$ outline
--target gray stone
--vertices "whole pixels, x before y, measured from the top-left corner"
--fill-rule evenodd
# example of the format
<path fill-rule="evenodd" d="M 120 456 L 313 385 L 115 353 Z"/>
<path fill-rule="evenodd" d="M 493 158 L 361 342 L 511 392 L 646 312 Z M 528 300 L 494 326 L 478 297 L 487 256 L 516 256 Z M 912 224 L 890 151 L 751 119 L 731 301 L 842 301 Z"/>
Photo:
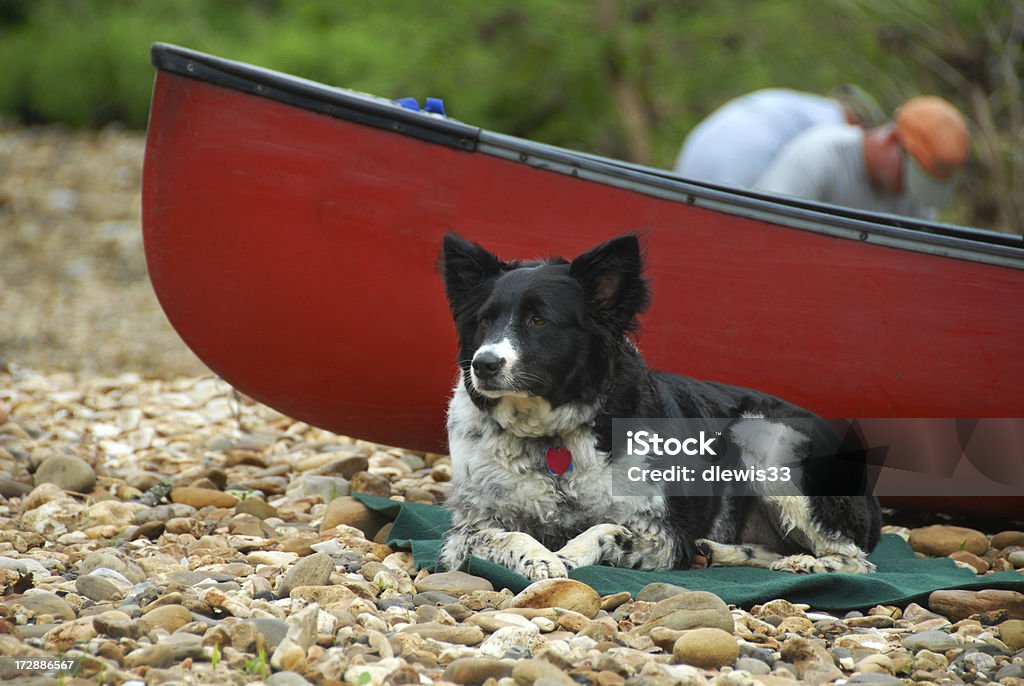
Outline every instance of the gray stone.
<path fill-rule="evenodd" d="M 846 682 L 853 684 L 872 684 L 902 686 L 903 680 L 895 676 L 879 673 L 862 673 L 852 677 Z"/>
<path fill-rule="evenodd" d="M 377 607 L 383 611 L 393 607 L 397 607 L 411 611 L 417 607 L 407 593 L 399 597 L 383 599 L 377 601 Z M 435 603 L 425 601 L 419 604 L 431 606 Z"/>
<path fill-rule="evenodd" d="M 413 633 L 425 639 L 431 639 L 451 643 L 466 645 L 475 645 L 481 643 L 484 638 L 484 633 L 478 626 L 458 625 L 454 626 L 431 622 L 431 623 L 412 624 L 400 630 L 404 633 Z"/>
<path fill-rule="evenodd" d="M 403 453 L 399 458 L 405 463 L 415 472 L 425 468 L 426 467 L 426 463 L 424 459 L 417 455 L 407 453 Z"/>
<path fill-rule="evenodd" d="M 774 663 L 773 669 L 777 674 L 781 671 L 785 671 L 790 673 L 793 675 L 792 679 L 800 679 L 797 667 L 793 664 L 782 660 L 780 660 Z"/>
<path fill-rule="evenodd" d="M 415 594 L 412 599 L 412 604 L 415 608 L 421 605 L 446 605 L 458 602 L 458 598 L 441 591 L 427 591 Z M 382 605 L 381 609 L 385 609 Z"/>
<path fill-rule="evenodd" d="M 102 602 L 122 599 L 133 585 L 121 574 L 105 568 L 99 568 L 91 573 L 77 578 L 75 584 L 76 591 L 81 595 L 98 602 Z"/>
<path fill-rule="evenodd" d="M 18 636 L 22 639 L 40 639 L 52 630 L 61 625 L 56 623 L 44 623 L 40 624 L 31 624 L 23 625 L 18 627 Z"/>
<path fill-rule="evenodd" d="M 748 672 L 752 675 L 768 675 L 771 671 L 771 667 L 763 661 L 748 657 L 741 657 L 735 661 L 734 669 L 739 670 L 743 670 Z"/>
<path fill-rule="evenodd" d="M 111 611 L 93 617 L 93 627 L 98 634 L 102 634 L 114 638 L 128 638 L 136 641 L 145 633 L 143 624 L 132 619 L 123 612 Z"/>
<path fill-rule="evenodd" d="M 57 454 L 46 458 L 35 472 L 34 481 L 36 486 L 45 483 L 52 483 L 66 491 L 85 493 L 91 493 L 96 484 L 97 478 L 95 472 L 91 466 L 82 459 L 72 455 Z"/>
<path fill-rule="evenodd" d="M 9 498 L 19 498 L 28 494 L 32 489 L 32 485 L 19 481 L 13 479 L 7 476 L 0 476 L 0 497 Z"/>
<path fill-rule="evenodd" d="M 140 525 L 155 522 L 165 522 L 173 518 L 189 517 L 195 514 L 197 510 L 192 506 L 180 503 L 161 505 L 142 510 L 136 513 L 133 519 L 134 524 Z"/>
<path fill-rule="evenodd" d="M 912 603 L 907 606 L 903 613 L 903 620 L 913 624 L 917 624 L 926 621 L 940 619 L 948 621 L 945 617 L 929 610 L 916 603 Z"/>
<path fill-rule="evenodd" d="M 963 657 L 963 664 L 966 669 L 972 672 L 981 673 L 988 675 L 994 671 L 996 664 L 995 659 L 990 655 L 980 652 L 973 652 Z"/>
<path fill-rule="evenodd" d="M 0 556 L 0 569 L 5 569 L 17 572 L 22 575 L 26 575 L 30 574 L 34 577 L 39 576 L 49 576 L 49 572 L 42 564 L 35 560 L 30 558 L 20 559 L 9 558 Z"/>
<path fill-rule="evenodd" d="M 266 686 L 309 686 L 311 682 L 307 681 L 303 676 L 295 672 L 289 671 L 281 671 L 275 673 L 265 681 Z"/>
<path fill-rule="evenodd" d="M 124 664 L 128 669 L 132 669 L 143 666 L 160 668 L 170 666 L 174 661 L 174 653 L 170 646 L 160 644 L 156 644 L 134 650 L 125 657 Z"/>
<path fill-rule="evenodd" d="M 326 503 L 336 498 L 349 495 L 350 486 L 349 481 L 343 477 L 335 476 L 322 476 L 310 474 L 302 474 L 291 480 L 285 495 L 291 501 L 309 497 L 319 497 Z"/>
<path fill-rule="evenodd" d="M 168 578 L 172 581 L 187 586 L 197 586 L 206 582 L 230 582 L 234 580 L 234 576 L 209 570 L 199 570 L 195 571 L 176 571 L 169 573 Z"/>
<path fill-rule="evenodd" d="M 745 657 L 751 658 L 764 663 L 770 666 L 775 663 L 775 657 L 774 653 L 771 649 L 757 646 L 753 644 L 744 642 L 740 646 L 740 654 Z"/>
<path fill-rule="evenodd" d="M 203 651 L 202 638 L 200 636 L 182 631 L 179 631 L 168 637 L 165 637 L 160 640 L 159 645 L 167 646 L 171 649 L 174 661 L 179 661 L 189 658 L 198 658 L 202 656 Z"/>
<path fill-rule="evenodd" d="M 4 601 L 4 605 L 12 609 L 20 607 L 35 616 L 49 615 L 59 620 L 71 621 L 77 617 L 71 605 L 62 598 L 51 592 L 33 591 L 20 597 Z"/>
<path fill-rule="evenodd" d="M 1006 664 L 998 670 L 993 678 L 994 681 L 1000 682 L 1004 679 L 1011 678 L 1024 679 L 1024 665 L 1020 664 L 1010 663 Z"/>
<path fill-rule="evenodd" d="M 915 652 L 926 649 L 933 652 L 940 653 L 960 646 L 955 637 L 942 631 L 936 630 L 929 630 L 908 635 L 904 637 L 902 642 L 904 647 L 908 650 Z"/>
<path fill-rule="evenodd" d="M 273 650 L 280 644 L 287 634 L 288 630 L 288 626 L 284 621 L 272 618 L 252 618 L 244 621 L 254 626 L 257 632 L 263 636 L 268 649 Z"/>
<path fill-rule="evenodd" d="M 144 570 L 133 560 L 120 551 L 110 548 L 107 548 L 91 552 L 79 563 L 78 570 L 79 575 L 87 575 L 100 568 L 106 568 L 122 574 L 130 583 L 135 584 L 145 581 L 147 576 Z"/>
<path fill-rule="evenodd" d="M 122 603 L 122 612 L 126 605 L 142 606 L 153 602 L 159 598 L 161 593 L 160 588 L 150 581 L 146 581 L 135 585 L 129 593 L 125 597 Z"/>
<path fill-rule="evenodd" d="M 636 596 L 636 601 L 659 602 L 673 596 L 688 592 L 686 588 L 672 584 L 663 582 L 654 582 L 643 587 Z"/>
<path fill-rule="evenodd" d="M 727 605 L 717 596 L 711 593 L 702 591 L 688 591 L 667 598 L 657 603 L 652 610 L 649 620 L 639 628 L 644 633 L 655 627 L 663 627 L 676 630 L 682 630 L 696 628 L 717 628 L 732 634 L 735 628 L 735 623 Z"/>
<path fill-rule="evenodd" d="M 288 571 L 282 580 L 278 590 L 278 597 L 287 598 L 293 589 L 302 586 L 322 586 L 327 585 L 331 574 L 336 567 L 333 559 L 328 553 L 318 552 L 299 559 Z"/>
<path fill-rule="evenodd" d="M 309 648 L 315 641 L 317 634 L 317 625 L 320 608 L 318 604 L 314 603 L 293 614 L 285 621 L 289 628 L 285 637 L 272 653 L 270 663 L 277 670 L 287 670 L 302 666 L 305 662 L 305 655 Z"/>

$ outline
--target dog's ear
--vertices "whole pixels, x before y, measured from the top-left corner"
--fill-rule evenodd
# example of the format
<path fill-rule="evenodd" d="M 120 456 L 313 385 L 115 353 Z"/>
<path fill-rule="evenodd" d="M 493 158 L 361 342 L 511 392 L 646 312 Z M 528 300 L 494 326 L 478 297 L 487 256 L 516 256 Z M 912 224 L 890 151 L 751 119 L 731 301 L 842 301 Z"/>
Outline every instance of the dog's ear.
<path fill-rule="evenodd" d="M 441 255 L 438 266 L 443 278 L 447 297 L 453 313 L 457 316 L 462 309 L 474 299 L 474 292 L 483 281 L 500 273 L 502 266 L 498 258 L 476 243 L 469 241 L 454 233 L 450 232 L 444 236 Z"/>
<path fill-rule="evenodd" d="M 636 316 L 648 308 L 650 297 L 647 281 L 642 277 L 643 265 L 639 242 L 636 234 L 629 234 L 608 241 L 576 258 L 570 265 L 570 275 L 579 282 L 592 305 L 606 318 L 624 330 L 634 330 L 637 325 Z"/>

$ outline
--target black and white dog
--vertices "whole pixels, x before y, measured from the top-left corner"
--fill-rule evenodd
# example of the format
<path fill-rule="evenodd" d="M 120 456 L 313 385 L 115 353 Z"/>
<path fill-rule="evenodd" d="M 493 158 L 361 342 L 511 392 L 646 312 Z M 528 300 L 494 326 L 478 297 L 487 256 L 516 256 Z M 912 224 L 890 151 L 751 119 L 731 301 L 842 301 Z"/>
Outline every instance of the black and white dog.
<path fill-rule="evenodd" d="M 814 479 L 835 480 L 811 459 L 823 437 L 838 438 L 833 429 L 809 412 L 765 393 L 649 370 L 629 335 L 650 301 L 637 236 L 616 237 L 569 262 L 560 258 L 529 262 L 505 262 L 478 245 L 450 233 L 444 239 L 440 267 L 460 343 L 458 362 L 461 372 L 450 403 L 447 425 L 453 472 L 451 493 L 447 501 L 454 523 L 444 542 L 439 564 L 457 570 L 470 555 L 488 559 L 534 579 L 562 577 L 575 567 L 597 564 L 652 570 L 690 567 L 699 552 L 713 564 L 746 565 L 798 572 L 869 572 L 875 568 L 866 558 L 880 537 L 880 510 L 875 497 L 863 494 L 815 495 Z M 660 491 L 650 498 L 614 493 L 612 474 L 627 458 L 612 449 L 612 418 L 734 417 L 723 438 L 744 466 L 767 467 L 784 463 L 803 466 L 801 481 L 783 486 L 754 483 L 713 497 L 671 497 Z M 814 421 L 814 432 L 799 432 L 787 417 Z"/>

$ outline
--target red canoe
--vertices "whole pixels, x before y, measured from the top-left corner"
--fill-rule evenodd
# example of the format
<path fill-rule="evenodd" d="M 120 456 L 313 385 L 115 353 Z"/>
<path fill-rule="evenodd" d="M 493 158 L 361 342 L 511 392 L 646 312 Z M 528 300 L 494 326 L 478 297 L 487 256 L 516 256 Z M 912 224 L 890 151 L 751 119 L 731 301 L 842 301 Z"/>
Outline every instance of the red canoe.
<path fill-rule="evenodd" d="M 157 71 L 145 155 L 143 218 L 146 257 L 157 297 L 180 336 L 213 371 L 253 398 L 313 425 L 387 444 L 443 452 L 445 407 L 455 376 L 455 339 L 436 265 L 442 233 L 452 229 L 510 258 L 559 254 L 571 256 L 615 234 L 642 231 L 655 295 L 638 340 L 652 366 L 773 392 L 830 417 L 1017 417 L 1024 406 L 1024 248 L 1019 237 L 869 213 L 692 183 L 663 172 L 489 132 L 445 117 L 407 110 L 389 101 L 166 45 L 155 45 L 152 54 Z"/>

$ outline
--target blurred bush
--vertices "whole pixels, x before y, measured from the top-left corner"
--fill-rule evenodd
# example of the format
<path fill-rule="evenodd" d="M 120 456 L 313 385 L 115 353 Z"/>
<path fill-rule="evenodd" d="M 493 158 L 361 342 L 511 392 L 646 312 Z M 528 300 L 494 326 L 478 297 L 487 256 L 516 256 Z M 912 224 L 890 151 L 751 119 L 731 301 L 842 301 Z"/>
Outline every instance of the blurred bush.
<path fill-rule="evenodd" d="M 687 130 L 726 100 L 761 87 L 782 86 L 824 93 L 840 82 L 859 83 L 891 109 L 911 95 L 928 92 L 944 95 L 968 113 L 982 138 L 962 202 L 947 218 L 964 223 L 1019 231 L 1024 225 L 1020 198 L 1011 198 L 1024 179 L 1019 118 L 1021 60 L 1022 0 L 722 0 L 718 2 L 635 0 L 451 0 L 442 6 L 410 0 L 181 0 L 174 2 L 119 0 L 0 0 L 0 114 L 30 123 L 58 122 L 95 128 L 115 120 L 140 129 L 145 126 L 153 74 L 147 57 L 150 43 L 163 41 L 386 97 L 444 97 L 450 115 L 485 128 L 661 167 L 670 167 Z"/>

